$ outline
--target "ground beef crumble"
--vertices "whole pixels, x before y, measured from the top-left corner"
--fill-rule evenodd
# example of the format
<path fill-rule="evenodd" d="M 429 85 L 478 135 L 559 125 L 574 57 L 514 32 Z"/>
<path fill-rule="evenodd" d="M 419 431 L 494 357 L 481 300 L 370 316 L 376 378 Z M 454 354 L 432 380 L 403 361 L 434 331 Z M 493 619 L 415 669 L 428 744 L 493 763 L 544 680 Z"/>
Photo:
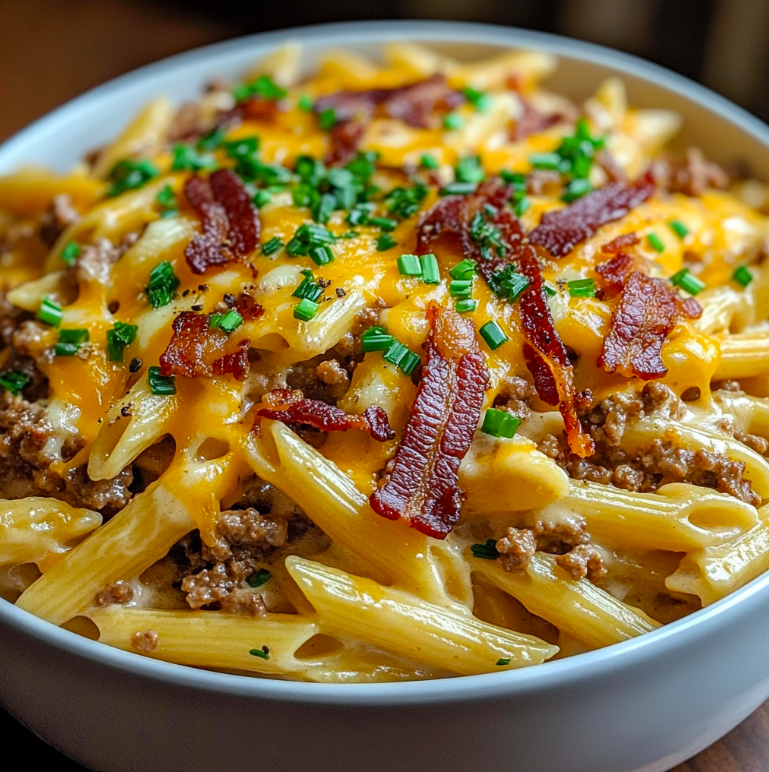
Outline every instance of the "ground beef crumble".
<path fill-rule="evenodd" d="M 95 595 L 94 604 L 98 607 L 104 608 L 116 604 L 124 605 L 133 600 L 134 594 L 132 587 L 126 582 L 119 580 L 120 581 L 108 584 Z"/>
<path fill-rule="evenodd" d="M 144 631 L 138 631 L 131 636 L 131 645 L 138 651 L 145 654 L 150 653 L 157 648 L 159 637 L 157 631 L 151 629 Z"/>
<path fill-rule="evenodd" d="M 567 553 L 556 557 L 556 564 L 565 570 L 575 580 L 586 578 L 594 583 L 605 577 L 607 572 L 600 553 L 596 548 L 591 545 L 582 544 L 576 546 Z"/>
<path fill-rule="evenodd" d="M 653 414 L 673 420 L 680 419 L 686 410 L 683 403 L 664 385 L 651 381 L 639 396 L 620 393 L 611 396 L 590 410 L 583 420 L 596 444 L 596 452 L 588 458 L 580 458 L 570 453 L 564 437 L 550 436 L 538 444 L 539 449 L 562 467 L 571 478 L 612 485 L 627 490 L 645 492 L 654 492 L 667 483 L 682 482 L 715 489 L 757 506 L 761 501 L 744 478 L 745 463 L 732 461 L 723 455 L 706 451 L 681 448 L 666 440 L 656 439 L 646 448 L 630 454 L 619 446 L 628 422 Z"/>

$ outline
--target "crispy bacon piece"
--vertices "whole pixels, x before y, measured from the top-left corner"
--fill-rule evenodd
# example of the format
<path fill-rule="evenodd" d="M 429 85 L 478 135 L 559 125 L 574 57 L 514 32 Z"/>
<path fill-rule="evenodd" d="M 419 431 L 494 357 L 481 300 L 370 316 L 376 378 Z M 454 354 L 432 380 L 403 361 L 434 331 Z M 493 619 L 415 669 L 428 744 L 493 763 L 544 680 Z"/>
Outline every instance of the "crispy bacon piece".
<path fill-rule="evenodd" d="M 245 119 L 269 122 L 274 122 L 279 112 L 279 103 L 274 100 L 266 100 L 257 96 L 253 96 L 247 100 L 239 103 L 230 109 L 220 112 L 216 118 L 216 125 L 232 129 L 241 124 Z"/>
<path fill-rule="evenodd" d="M 210 315 L 184 311 L 174 319 L 172 337 L 165 351 L 160 358 L 161 373 L 165 376 L 176 375 L 187 377 L 209 377 L 216 375 L 232 374 L 237 380 L 242 381 L 248 373 L 249 366 L 248 355 L 250 344 L 249 339 L 242 339 L 234 346 L 229 336 L 221 330 L 210 327 Z M 263 315 L 263 308 L 244 292 L 227 304 L 238 311 L 245 321 L 253 321 Z"/>
<path fill-rule="evenodd" d="M 626 248 L 634 246 L 640 243 L 640 240 L 635 232 L 623 234 L 616 237 L 611 241 L 601 246 L 601 251 L 606 254 L 617 254 L 624 251 Z"/>
<path fill-rule="evenodd" d="M 521 115 L 514 123 L 512 128 L 509 133 L 510 140 L 514 142 L 522 140 L 531 135 L 545 130 L 557 124 L 567 117 L 560 113 L 553 113 L 546 115 L 541 112 L 528 100 L 521 96 L 522 111 Z"/>
<path fill-rule="evenodd" d="M 366 123 L 355 118 L 344 122 L 337 123 L 330 132 L 330 149 L 323 160 L 328 164 L 339 166 L 346 164 L 354 158 L 366 129 Z"/>
<path fill-rule="evenodd" d="M 702 310 L 698 303 L 691 298 L 683 300 L 668 282 L 636 271 L 630 277 L 624 287 L 620 301 L 612 317 L 610 331 L 604 342 L 597 364 L 609 373 L 619 372 L 626 377 L 638 376 L 645 381 L 662 377 L 668 372 L 661 358 L 662 346 L 667 336 L 680 319 L 700 317 Z"/>
<path fill-rule="evenodd" d="M 573 369 L 566 349 L 557 332 L 544 290 L 544 283 L 535 250 L 528 244 L 522 244 L 514 256 L 518 270 L 529 279 L 529 285 L 520 298 L 517 305 L 522 330 L 527 342 L 524 351 L 525 362 L 533 377 L 537 393 L 547 404 L 558 405 L 564 421 L 568 443 L 571 451 L 582 458 L 594 453 L 594 444 L 589 434 L 584 431 L 577 415 L 577 408 L 583 397 L 576 392 L 573 377 Z"/>
<path fill-rule="evenodd" d="M 432 112 L 439 109 L 450 110 L 462 103 L 465 99 L 463 94 L 450 87 L 444 75 L 436 74 L 425 80 L 404 86 L 387 89 L 382 88 L 359 91 L 341 91 L 320 97 L 315 101 L 314 111 L 319 114 L 329 109 L 334 110 L 337 121 L 347 121 L 355 118 L 369 120 L 378 111 L 387 117 L 401 120 L 415 127 L 425 127 Z"/>
<path fill-rule="evenodd" d="M 382 485 L 370 498 L 371 507 L 383 517 L 394 520 L 403 517 L 413 527 L 426 535 L 442 539 L 451 531 L 459 516 L 462 496 L 457 484 L 459 466 L 469 447 L 479 419 L 484 393 L 488 386 L 488 375 L 483 356 L 479 350 L 473 325 L 450 308 L 444 308 L 433 303 L 427 308 L 431 329 L 425 345 L 427 358 L 409 420 L 394 459 L 390 463 Z"/>
<path fill-rule="evenodd" d="M 222 265 L 245 256 L 259 244 L 260 224 L 258 214 L 245 188 L 237 176 L 229 169 L 221 169 L 212 173 L 207 179 L 195 175 L 188 179 L 184 188 L 188 200 L 202 221 L 203 232 L 192 240 L 185 250 L 185 257 L 193 273 L 202 275 L 210 267 Z"/>
<path fill-rule="evenodd" d="M 285 424 L 300 424 L 313 427 L 323 431 L 345 431 L 349 429 L 356 429 L 367 432 L 376 440 L 381 442 L 393 439 L 396 435 L 390 426 L 386 412 L 379 406 L 370 406 L 360 415 L 349 414 L 339 408 L 318 400 L 306 399 L 300 390 L 276 389 L 265 394 L 260 404 L 256 406 L 256 414 L 255 427 L 260 418 L 277 420 Z"/>
<path fill-rule="evenodd" d="M 601 226 L 622 217 L 634 208 L 651 197 L 656 188 L 650 174 L 632 183 L 622 182 L 613 182 L 586 195 L 562 209 L 545 213 L 542 217 L 540 224 L 529 234 L 530 242 L 543 246 L 555 257 L 564 257 L 580 243 L 594 235 Z"/>

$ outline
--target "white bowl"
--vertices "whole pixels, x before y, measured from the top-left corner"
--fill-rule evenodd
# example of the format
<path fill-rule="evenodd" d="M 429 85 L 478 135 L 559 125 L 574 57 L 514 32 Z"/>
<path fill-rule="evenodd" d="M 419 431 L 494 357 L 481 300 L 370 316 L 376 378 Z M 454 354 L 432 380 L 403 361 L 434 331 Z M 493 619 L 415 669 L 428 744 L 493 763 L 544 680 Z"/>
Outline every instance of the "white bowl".
<path fill-rule="evenodd" d="M 0 702 L 46 741 L 89 768 L 111 772 L 521 772 L 662 772 L 706 747 L 734 727 L 769 696 L 769 574 L 706 609 L 642 637 L 601 650 L 523 670 L 437 681 L 367 685 L 334 685 L 295 683 L 220 674 L 154 661 L 78 637 L 0 601 Z M 685 116 L 682 144 L 696 144 L 715 160 L 748 159 L 755 174 L 769 178 L 769 129 L 733 104 L 661 68 L 603 48 L 542 34 L 485 25 L 429 22 L 376 22 L 330 25 L 254 36 L 186 53 L 118 79 L 71 102 L 16 136 L 0 148 L 0 173 L 30 161 L 64 170 L 85 152 L 112 137 L 139 106 L 158 92 L 180 99 L 195 97 L 204 81 L 216 75 L 237 76 L 250 62 L 289 37 L 305 43 L 309 62 L 319 52 L 339 45 L 373 55 L 379 42 L 398 39 L 427 42 L 459 56 L 477 56 L 514 46 L 550 51 L 561 57 L 561 68 L 548 84 L 578 99 L 587 95 L 609 74 L 618 74 L 626 82 L 632 104 L 675 108 Z"/>

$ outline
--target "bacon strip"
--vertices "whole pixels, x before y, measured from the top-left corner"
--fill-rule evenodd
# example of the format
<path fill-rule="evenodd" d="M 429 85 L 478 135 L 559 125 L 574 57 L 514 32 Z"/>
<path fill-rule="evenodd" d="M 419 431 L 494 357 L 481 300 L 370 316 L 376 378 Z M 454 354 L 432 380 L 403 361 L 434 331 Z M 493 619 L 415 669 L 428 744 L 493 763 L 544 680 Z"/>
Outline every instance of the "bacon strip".
<path fill-rule="evenodd" d="M 605 339 L 597 364 L 609 373 L 619 372 L 626 377 L 638 376 L 645 381 L 663 377 L 667 372 L 661 357 L 662 346 L 669 333 L 680 319 L 700 317 L 702 310 L 698 303 L 691 298 L 683 300 L 667 282 L 636 271 L 630 277 L 624 287 L 619 304 L 612 317 L 609 335 Z"/>
<path fill-rule="evenodd" d="M 265 394 L 260 405 L 256 405 L 256 423 L 261 418 L 277 420 L 285 424 L 300 424 L 314 427 L 322 431 L 345 431 L 349 429 L 356 429 L 367 432 L 376 440 L 381 442 L 394 439 L 395 433 L 390 426 L 386 412 L 380 406 L 370 406 L 360 415 L 349 414 L 339 408 L 318 400 L 305 399 L 300 390 L 276 389 Z"/>
<path fill-rule="evenodd" d="M 462 496 L 457 484 L 459 466 L 468 450 L 480 417 L 484 393 L 488 386 L 488 375 L 483 356 L 479 350 L 473 325 L 450 308 L 443 308 L 432 302 L 428 308 L 428 318 L 432 326 L 425 345 L 426 359 L 416 397 L 402 440 L 381 486 L 370 498 L 371 507 L 380 515 L 393 520 L 404 518 L 410 525 L 426 535 L 442 539 L 450 532 L 459 518 Z"/>
<path fill-rule="evenodd" d="M 594 235 L 601 226 L 625 216 L 631 210 L 651 197 L 655 189 L 652 177 L 648 175 L 635 182 L 629 183 L 621 181 L 609 183 L 603 187 L 588 194 L 562 209 L 545 213 L 542 217 L 540 224 L 528 235 L 531 242 L 542 246 L 556 257 L 564 257 L 580 243 Z"/>
<path fill-rule="evenodd" d="M 573 382 L 573 369 L 565 348 L 557 332 L 543 289 L 543 281 L 536 253 L 528 242 L 518 220 L 505 205 L 512 191 L 494 178 L 483 183 L 472 197 L 451 196 L 441 199 L 421 220 L 418 233 L 416 250 L 420 255 L 426 252 L 433 241 L 449 233 L 459 238 L 465 256 L 475 261 L 479 272 L 488 282 L 498 270 L 510 264 L 529 279 L 530 285 L 518 301 L 518 309 L 522 330 L 527 342 L 524 348 L 524 357 L 528 368 L 533 376 L 538 395 L 547 404 L 558 405 L 563 416 L 570 446 L 574 452 L 583 457 L 593 452 L 592 439 L 583 431 L 577 416 L 577 405 L 580 399 Z M 507 248 L 489 260 L 483 259 L 477 246 L 470 237 L 470 223 L 475 213 L 482 210 L 484 204 L 490 204 L 499 211 L 488 221 L 498 229 Z"/>
<path fill-rule="evenodd" d="M 211 174 L 207 179 L 197 176 L 190 177 L 184 186 L 185 195 L 202 221 L 203 232 L 192 240 L 185 250 L 185 257 L 193 273 L 202 275 L 209 267 L 220 266 L 243 257 L 256 248 L 259 242 L 260 230 L 259 216 L 245 188 L 238 177 L 229 169 L 221 169 Z"/>
<path fill-rule="evenodd" d="M 248 353 L 251 341 L 242 338 L 235 346 L 227 334 L 220 330 L 210 327 L 210 315 L 186 311 L 179 314 L 173 321 L 173 335 L 165 351 L 160 358 L 161 375 L 177 375 L 191 378 L 230 374 L 240 381 L 244 380 L 249 370 Z M 263 308 L 244 292 L 237 299 L 231 298 L 228 306 L 237 310 L 246 322 L 262 317 Z"/>
<path fill-rule="evenodd" d="M 335 124 L 330 133 L 330 150 L 324 157 L 325 164 L 341 166 L 351 161 L 355 156 L 366 130 L 366 123 L 360 120 L 354 119 Z"/>

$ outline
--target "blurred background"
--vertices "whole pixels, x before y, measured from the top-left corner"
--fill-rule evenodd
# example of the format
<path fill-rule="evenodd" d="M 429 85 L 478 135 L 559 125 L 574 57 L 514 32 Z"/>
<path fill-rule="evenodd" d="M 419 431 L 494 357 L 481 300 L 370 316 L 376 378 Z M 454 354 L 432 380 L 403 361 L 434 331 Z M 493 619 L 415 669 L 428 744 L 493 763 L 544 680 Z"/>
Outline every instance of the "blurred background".
<path fill-rule="evenodd" d="M 263 0 L 0 0 L 0 141 L 63 102 L 108 79 L 171 54 L 227 38 L 291 26 L 346 20 L 414 18 L 483 21 L 561 34 L 607 45 L 644 57 L 708 85 L 769 121 L 769 0 L 330 0 L 285 0 L 276 3 Z M 721 742 L 674 772 L 758 772 L 769 768 L 769 708 L 763 708 Z M 27 772 L 31 765 L 56 772 L 86 772 L 43 744 L 0 710 L 0 735 L 18 755 L 5 758 L 3 772 Z"/>
<path fill-rule="evenodd" d="M 769 47 L 765 43 L 769 29 L 769 0 L 355 0 L 264 2 L 253 0 L 0 0 L 0 105 L 0 141 L 59 104 L 89 88 L 133 68 L 183 50 L 230 37 L 303 24 L 355 19 L 412 18 L 472 20 L 510 25 L 557 33 L 600 43 L 645 57 L 710 86 L 769 121 Z"/>

